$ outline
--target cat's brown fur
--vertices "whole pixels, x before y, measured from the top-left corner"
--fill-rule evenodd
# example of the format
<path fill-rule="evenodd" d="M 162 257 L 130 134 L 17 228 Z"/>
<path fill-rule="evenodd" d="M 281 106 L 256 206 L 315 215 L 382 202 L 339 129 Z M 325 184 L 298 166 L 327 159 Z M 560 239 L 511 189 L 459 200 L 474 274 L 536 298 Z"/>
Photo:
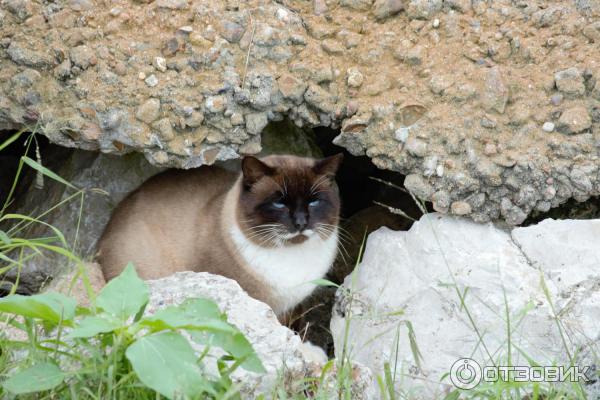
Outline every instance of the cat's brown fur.
<path fill-rule="evenodd" d="M 118 275 L 128 262 L 133 262 L 142 279 L 157 279 L 183 270 L 203 271 L 222 275 L 235 280 L 253 297 L 270 304 L 276 311 L 281 310 L 271 289 L 240 255 L 229 234 L 230 228 L 235 224 L 257 245 L 267 247 L 275 244 L 253 234 L 253 228 L 267 221 L 272 210 L 261 211 L 274 193 L 281 189 L 299 192 L 294 196 L 301 196 L 303 188 L 320 180 L 317 194 L 329 204 L 320 218 L 327 224 L 338 226 L 339 200 L 333 179 L 341 157 L 326 159 L 320 163 L 312 159 L 289 156 L 270 156 L 261 161 L 249 157 L 243 161 L 243 173 L 237 174 L 213 167 L 203 167 L 189 171 L 173 170 L 162 173 L 150 179 L 130 195 L 117 207 L 99 242 L 97 257 L 107 281 Z M 305 240 L 301 235 L 278 244 L 284 246 L 293 246 Z M 331 233 L 321 229 L 318 234 L 324 238 Z M 282 226 L 292 222 L 282 219 Z"/>

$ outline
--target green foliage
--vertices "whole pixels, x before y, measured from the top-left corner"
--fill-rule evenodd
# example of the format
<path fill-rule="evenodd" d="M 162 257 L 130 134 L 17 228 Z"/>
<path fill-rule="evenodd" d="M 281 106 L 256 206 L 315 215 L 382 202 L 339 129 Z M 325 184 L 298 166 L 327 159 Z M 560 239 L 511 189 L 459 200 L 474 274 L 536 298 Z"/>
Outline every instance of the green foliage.
<path fill-rule="evenodd" d="M 79 199 L 83 202 L 86 193 L 85 189 L 80 189 L 42 165 L 41 157 L 37 161 L 27 156 L 33 147 L 37 148 L 36 154 L 39 154 L 35 132 L 30 134 L 25 141 L 24 152 L 19 161 L 16 174 L 6 198 L 0 198 L 0 254 L 0 284 L 11 284 L 11 294 L 15 293 L 19 283 L 21 270 L 25 263 L 36 257 L 43 257 L 49 252 L 62 256 L 66 266 L 81 266 L 82 260 L 76 255 L 60 230 L 44 221 L 43 218 L 57 208 L 65 205 L 74 200 Z M 28 167 L 40 177 L 47 177 L 67 187 L 68 196 L 55 205 L 36 216 L 31 216 L 7 212 L 14 202 L 13 197 L 24 173 L 24 167 Z M 0 143 L 0 152 L 22 136 L 26 134 L 24 130 L 12 135 Z M 32 237 L 29 230 L 36 225 L 45 227 L 50 234 L 40 237 Z M 7 282 L 2 279 L 10 272 L 12 275 L 11 282 Z M 73 242 L 77 241 L 76 234 Z"/>
<path fill-rule="evenodd" d="M 37 398 L 68 398 L 73 390 L 88 394 L 82 398 L 128 398 L 125 394 L 134 389 L 136 397 L 155 398 L 156 392 L 169 399 L 221 398 L 224 393 L 232 391 L 230 375 L 238 366 L 254 372 L 264 372 L 264 368 L 250 344 L 238 330 L 227 322 L 226 317 L 211 300 L 191 299 L 178 306 L 172 306 L 159 311 L 154 316 L 142 317 L 143 311 L 148 301 L 148 286 L 138 277 L 133 266 L 129 264 L 121 275 L 106 285 L 90 307 L 76 307 L 74 299 L 55 293 L 46 293 L 30 296 L 11 295 L 0 300 L 0 311 L 14 317 L 13 325 L 27 333 L 27 341 L 4 342 L 3 349 L 14 348 L 26 349 L 27 355 L 13 361 L 6 380 L 2 384 L 5 391 L 12 395 L 35 393 Z M 215 374 L 207 373 L 206 355 L 214 347 L 221 348 L 227 354 L 216 361 Z M 205 349 L 199 357 L 183 331 L 199 339 Z M 42 324 L 53 339 L 40 339 L 40 328 Z M 19 318 L 25 323 L 16 323 Z"/>
<path fill-rule="evenodd" d="M 107 313 L 123 321 L 127 320 L 131 316 L 135 315 L 138 311 L 143 309 L 148 301 L 148 289 L 144 282 L 138 279 L 133 264 L 129 263 L 119 277 L 112 280 L 105 286 L 96 299 L 96 305 L 102 309 Z"/>
<path fill-rule="evenodd" d="M 131 345 L 126 352 L 127 359 L 131 362 L 134 370 L 142 382 L 154 390 L 169 398 L 182 397 L 192 398 L 202 393 L 215 394 L 210 384 L 203 376 L 201 369 L 196 363 L 197 359 L 189 342 L 179 334 L 175 332 L 161 332 L 143 337 Z"/>
<path fill-rule="evenodd" d="M 16 394 L 20 394 L 40 392 L 52 389 L 62 383 L 66 376 L 64 372 L 57 366 L 53 363 L 47 362 L 40 362 L 13 375 L 4 383 L 4 387 L 10 392 Z"/>
<path fill-rule="evenodd" d="M 58 293 L 49 292 L 47 293 L 30 296 L 14 295 L 5 297 L 0 299 L 0 312 L 10 313 L 30 318 L 35 318 L 44 320 L 53 324 L 58 324 L 62 321 L 69 323 L 75 315 L 76 301 Z"/>

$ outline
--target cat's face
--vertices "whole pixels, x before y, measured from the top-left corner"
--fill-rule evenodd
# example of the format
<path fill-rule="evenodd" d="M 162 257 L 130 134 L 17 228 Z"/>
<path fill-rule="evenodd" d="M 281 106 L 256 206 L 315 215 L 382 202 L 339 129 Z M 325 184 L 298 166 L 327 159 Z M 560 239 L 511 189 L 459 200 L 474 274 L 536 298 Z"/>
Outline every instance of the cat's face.
<path fill-rule="evenodd" d="M 238 222 L 247 238 L 255 243 L 265 247 L 300 244 L 316 234 L 323 239 L 329 237 L 337 227 L 339 220 L 340 200 L 334 177 L 344 155 L 340 154 L 320 160 L 290 156 L 269 156 L 260 160 L 253 157 L 245 157 L 242 162 L 242 185 L 238 209 Z"/>

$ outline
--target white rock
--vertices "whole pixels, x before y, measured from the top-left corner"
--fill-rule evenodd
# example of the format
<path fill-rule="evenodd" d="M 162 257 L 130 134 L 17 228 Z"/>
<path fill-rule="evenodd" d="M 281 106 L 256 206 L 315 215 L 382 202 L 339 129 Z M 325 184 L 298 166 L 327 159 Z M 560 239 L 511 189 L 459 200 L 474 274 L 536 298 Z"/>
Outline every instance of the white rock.
<path fill-rule="evenodd" d="M 549 122 L 545 122 L 542 127 L 542 130 L 549 133 L 554 131 L 555 127 L 555 125 L 553 122 L 547 121 Z"/>
<path fill-rule="evenodd" d="M 348 351 L 353 359 L 371 368 L 374 374 L 381 374 L 384 362 L 390 362 L 394 368 L 397 346 L 398 378 L 404 393 L 410 392 L 417 398 L 441 398 L 452 387 L 447 376 L 453 363 L 463 357 L 473 358 L 483 365 L 492 365 L 489 354 L 494 362 L 507 362 L 507 339 L 506 306 L 511 319 L 512 365 L 529 365 L 522 354 L 526 354 L 542 365 L 567 362 L 568 358 L 541 283 L 543 276 L 555 308 L 561 315 L 561 323 L 569 338 L 569 353 L 576 354 L 579 346 L 584 353 L 590 339 L 597 344 L 600 315 L 600 287 L 596 284 L 600 279 L 600 221 L 545 221 L 535 226 L 514 229 L 512 234 L 488 224 L 478 224 L 466 219 L 433 213 L 424 216 L 407 232 L 380 229 L 369 236 L 364 257 L 355 274 L 348 277 L 338 295 L 331 324 L 337 355 L 341 354 L 346 322 L 349 317 Z M 422 355 L 421 370 L 417 367 L 409 341 L 407 324 L 403 321 L 409 321 L 414 329 L 417 345 Z M 461 305 L 461 295 L 477 330 Z M 484 336 L 481 343 L 477 331 Z M 350 290 L 352 297 L 343 295 Z"/>
<path fill-rule="evenodd" d="M 153 74 L 149 76 L 144 80 L 147 86 L 152 87 L 154 87 L 158 85 L 158 78 Z"/>
<path fill-rule="evenodd" d="M 567 293 L 578 288 L 575 286 L 600 278 L 600 220 L 557 220 L 547 219 L 536 225 L 523 228 L 515 228 L 511 233 L 512 238 L 526 255 L 529 261 L 535 266 L 543 270 L 547 276 L 549 281 L 553 282 L 561 293 Z M 598 332 L 593 335 L 597 336 Z"/>
<path fill-rule="evenodd" d="M 359 68 L 352 67 L 347 70 L 347 82 L 348 86 L 353 87 L 359 87 L 363 84 L 364 78 L 362 74 L 358 69 Z"/>
<path fill-rule="evenodd" d="M 167 68 L 166 61 L 166 59 L 162 57 L 156 57 L 154 60 L 153 64 L 156 69 L 162 72 L 165 72 Z"/>
<path fill-rule="evenodd" d="M 234 281 L 224 277 L 207 273 L 181 272 L 162 279 L 148 282 L 150 290 L 150 300 L 145 312 L 151 314 L 162 308 L 175 304 L 179 304 L 190 298 L 207 298 L 213 300 L 227 316 L 228 321 L 239 329 L 250 342 L 267 371 L 266 375 L 253 373 L 240 368 L 233 373 L 232 379 L 239 388 L 243 399 L 255 399 L 261 394 L 269 394 L 281 381 L 297 383 L 308 377 L 320 376 L 322 364 L 316 361 L 321 359 L 321 353 L 309 344 L 303 344 L 301 338 L 288 328 L 280 324 L 274 313 L 268 305 L 252 298 Z M 356 364 L 353 388 L 353 398 L 362 399 L 372 399 L 369 386 L 372 376 L 367 368 Z M 214 357 L 219 357 L 223 354 L 211 350 L 204 365 L 210 368 Z"/>

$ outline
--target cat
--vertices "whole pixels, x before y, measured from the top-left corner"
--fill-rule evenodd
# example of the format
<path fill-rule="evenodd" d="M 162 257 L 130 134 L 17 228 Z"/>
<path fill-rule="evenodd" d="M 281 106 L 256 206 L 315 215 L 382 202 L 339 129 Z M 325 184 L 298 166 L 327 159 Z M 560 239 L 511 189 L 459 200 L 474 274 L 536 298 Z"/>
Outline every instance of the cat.
<path fill-rule="evenodd" d="M 335 176 L 344 155 L 339 154 L 323 159 L 305 158 L 287 155 L 274 155 L 259 159 L 251 156 L 243 157 L 241 172 L 237 174 L 217 167 L 202 167 L 192 170 L 170 170 L 150 178 L 118 205 L 99 241 L 97 259 L 107 281 L 118 275 L 130 261 L 143 279 L 156 279 L 184 270 L 215 273 L 236 280 L 249 295 L 268 304 L 280 319 L 311 294 L 316 286 L 313 281 L 324 277 L 337 255 L 340 201 Z"/>

